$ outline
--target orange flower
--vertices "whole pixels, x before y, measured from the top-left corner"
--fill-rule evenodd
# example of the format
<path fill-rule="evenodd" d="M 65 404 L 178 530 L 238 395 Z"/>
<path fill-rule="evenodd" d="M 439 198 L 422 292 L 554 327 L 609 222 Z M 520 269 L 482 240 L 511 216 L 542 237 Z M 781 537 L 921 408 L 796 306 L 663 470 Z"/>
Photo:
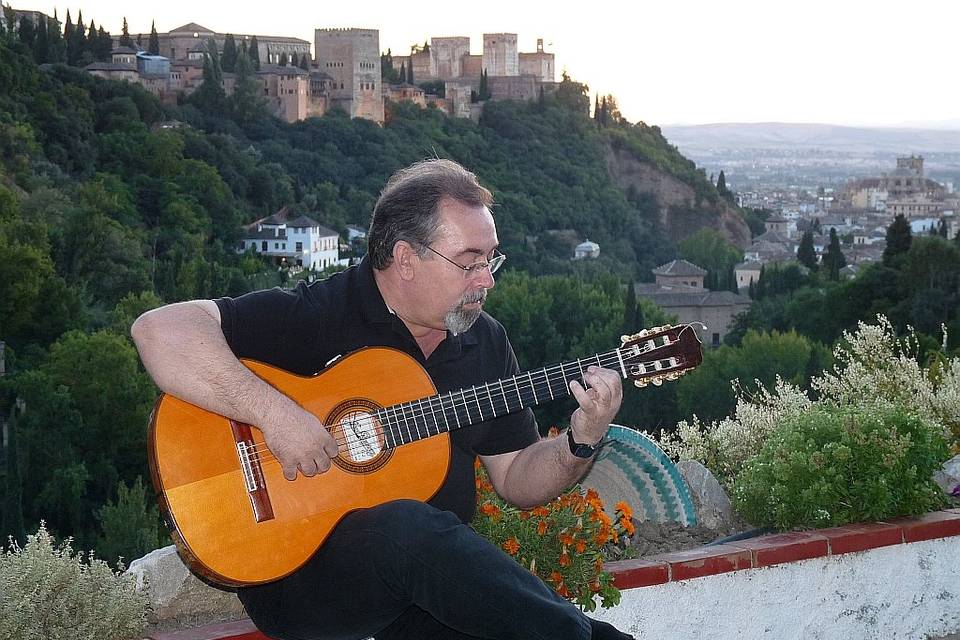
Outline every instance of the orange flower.
<path fill-rule="evenodd" d="M 557 426 L 551 426 L 548 431 L 548 434 L 547 434 L 549 438 L 554 438 L 558 436 L 560 432 Z"/>
<path fill-rule="evenodd" d="M 569 566 L 572 562 L 570 557 L 565 548 L 564 549 L 560 556 L 559 561 L 560 566 L 563 567 Z"/>
<path fill-rule="evenodd" d="M 540 517 L 545 517 L 551 514 L 550 513 L 549 509 L 543 506 L 538 506 L 531 510 L 532 515 Z"/>
<path fill-rule="evenodd" d="M 548 524 L 546 520 L 539 520 L 537 528 L 538 535 L 543 536 L 547 532 L 548 528 Z"/>
<path fill-rule="evenodd" d="M 497 521 L 499 520 L 502 514 L 500 508 L 494 504 L 487 501 L 482 504 L 480 508 L 481 513 Z"/>
<path fill-rule="evenodd" d="M 479 470 L 482 466 L 479 457 L 476 457 L 474 463 L 474 468 L 475 470 Z"/>
<path fill-rule="evenodd" d="M 563 576 L 557 571 L 552 571 L 548 579 L 553 582 L 557 585 L 563 584 Z"/>
<path fill-rule="evenodd" d="M 633 512 L 629 505 L 625 501 L 621 501 L 616 504 L 616 511 L 622 513 L 624 518 L 629 519 L 633 517 Z"/>
<path fill-rule="evenodd" d="M 503 543 L 502 547 L 508 554 L 512 555 L 516 554 L 520 547 L 519 543 L 515 537 L 511 537 Z"/>
<path fill-rule="evenodd" d="M 566 546 L 573 545 L 575 540 L 569 533 L 564 532 L 559 534 L 559 539 L 562 544 Z"/>
<path fill-rule="evenodd" d="M 582 553 L 584 552 L 586 547 L 586 543 L 585 541 L 581 539 L 576 541 L 575 548 L 577 553 Z"/>
<path fill-rule="evenodd" d="M 635 533 L 635 527 L 632 522 L 633 521 L 628 519 L 622 521 L 621 524 L 622 527 L 627 536 L 633 536 Z"/>

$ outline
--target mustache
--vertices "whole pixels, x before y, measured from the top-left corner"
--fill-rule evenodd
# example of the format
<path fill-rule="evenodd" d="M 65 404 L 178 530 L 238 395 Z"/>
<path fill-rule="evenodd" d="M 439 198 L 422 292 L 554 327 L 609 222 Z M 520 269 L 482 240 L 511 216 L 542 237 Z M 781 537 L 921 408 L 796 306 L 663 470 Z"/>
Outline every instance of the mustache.
<path fill-rule="evenodd" d="M 473 293 L 469 293 L 464 296 L 461 300 L 461 305 L 464 305 L 472 303 L 481 303 L 485 302 L 487 295 L 486 290 L 480 290 Z"/>

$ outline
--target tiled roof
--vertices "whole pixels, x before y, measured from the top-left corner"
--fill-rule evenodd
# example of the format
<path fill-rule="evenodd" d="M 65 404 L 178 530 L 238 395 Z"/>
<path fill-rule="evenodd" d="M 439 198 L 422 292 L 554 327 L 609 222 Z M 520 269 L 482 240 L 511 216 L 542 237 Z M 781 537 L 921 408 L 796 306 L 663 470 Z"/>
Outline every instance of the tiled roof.
<path fill-rule="evenodd" d="M 654 275 L 685 276 L 702 276 L 706 275 L 707 271 L 683 259 L 677 259 L 663 265 L 653 270 Z"/>
<path fill-rule="evenodd" d="M 309 75 L 307 71 L 295 66 L 284 66 L 272 64 L 265 64 L 256 72 L 259 74 L 296 75 Z"/>
<path fill-rule="evenodd" d="M 94 62 L 83 68 L 88 71 L 129 71 L 136 72 L 137 68 L 130 64 L 125 63 L 103 62 Z"/>
<path fill-rule="evenodd" d="M 662 287 L 658 285 L 642 284 L 636 284 L 635 291 L 637 296 L 649 299 L 660 307 L 718 307 L 727 306 L 750 305 L 751 301 L 749 297 L 727 291 L 711 291 L 690 287 Z"/>

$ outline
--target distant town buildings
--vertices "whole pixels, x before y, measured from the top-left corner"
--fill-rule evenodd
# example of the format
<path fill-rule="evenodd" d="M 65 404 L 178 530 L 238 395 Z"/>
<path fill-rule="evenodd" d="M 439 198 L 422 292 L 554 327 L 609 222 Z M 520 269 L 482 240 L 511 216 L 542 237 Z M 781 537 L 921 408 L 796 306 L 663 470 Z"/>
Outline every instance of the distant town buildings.
<path fill-rule="evenodd" d="M 485 100 L 532 100 L 556 90 L 554 54 L 543 51 L 543 39 L 538 39 L 536 52 L 519 52 L 516 33 L 483 34 L 483 54 L 470 54 L 470 37 L 436 37 L 423 47 L 414 46 L 409 56 L 392 56 L 392 67 L 401 80 L 395 84 L 384 83 L 378 30 L 317 28 L 314 33 L 313 55 L 308 41 L 295 38 L 254 34 L 232 34 L 235 42 L 244 48 L 255 46 L 261 67 L 256 75 L 273 115 L 290 122 L 321 116 L 332 108 L 340 108 L 351 116 L 384 123 L 384 100 L 409 101 L 422 107 L 433 106 L 453 117 L 478 118 Z M 220 52 L 230 35 L 190 22 L 169 32 L 158 34 L 159 56 L 117 45 L 109 62 L 96 62 L 86 67 L 89 72 L 102 77 L 138 83 L 165 102 L 175 103 L 178 95 L 195 92 L 203 82 L 203 66 L 211 41 Z M 231 95 L 237 79 L 230 72 L 222 73 L 224 93 Z M 147 33 L 135 36 L 140 44 L 150 39 Z M 432 85 L 431 93 L 422 87 Z"/>

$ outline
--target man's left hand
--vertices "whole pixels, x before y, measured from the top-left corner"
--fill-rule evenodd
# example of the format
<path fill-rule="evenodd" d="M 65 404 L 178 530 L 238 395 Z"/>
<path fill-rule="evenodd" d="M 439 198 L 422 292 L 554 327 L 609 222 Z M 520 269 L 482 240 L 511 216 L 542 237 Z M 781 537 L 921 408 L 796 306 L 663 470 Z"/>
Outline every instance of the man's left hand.
<path fill-rule="evenodd" d="M 596 366 L 589 366 L 583 377 L 584 385 L 576 381 L 570 381 L 570 390 L 579 404 L 571 418 L 570 425 L 575 441 L 590 444 L 597 442 L 605 435 L 610 423 L 621 406 L 622 398 L 622 386 L 620 375 L 614 371 Z"/>

